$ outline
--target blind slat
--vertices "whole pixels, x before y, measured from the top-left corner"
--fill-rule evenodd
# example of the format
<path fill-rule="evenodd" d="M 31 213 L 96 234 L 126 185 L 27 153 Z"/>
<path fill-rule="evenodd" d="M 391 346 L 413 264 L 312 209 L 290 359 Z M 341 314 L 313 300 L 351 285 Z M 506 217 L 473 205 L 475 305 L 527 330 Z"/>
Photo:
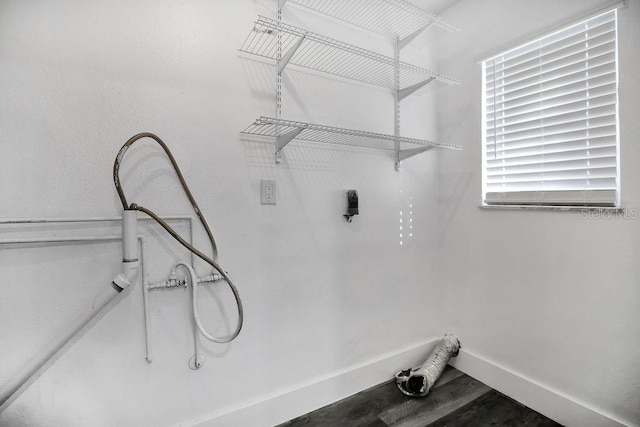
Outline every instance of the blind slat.
<path fill-rule="evenodd" d="M 559 71 L 545 75 L 541 75 L 540 79 L 534 82 L 530 82 L 524 85 L 512 88 L 503 92 L 488 93 L 486 100 L 488 105 L 490 104 L 503 102 L 505 98 L 514 99 L 520 98 L 547 90 L 550 90 L 572 84 L 583 82 L 588 83 L 590 79 L 605 76 L 611 76 L 611 73 L 615 72 L 615 54 L 611 53 L 601 61 L 595 61 L 590 65 L 579 64 L 569 66 Z"/>
<path fill-rule="evenodd" d="M 539 145 L 560 144 L 585 139 L 606 137 L 607 136 L 616 136 L 616 125 L 608 125 L 610 126 L 592 127 L 588 129 L 583 129 L 551 135 L 545 135 L 534 138 L 515 138 L 503 141 L 497 141 L 496 144 L 487 144 L 487 151 L 494 151 L 503 147 L 506 150 Z"/>
<path fill-rule="evenodd" d="M 553 34 L 541 38 L 512 49 L 504 53 L 484 62 L 492 61 L 497 64 L 504 61 L 509 61 L 515 58 L 521 57 L 532 51 L 539 49 L 540 47 L 551 46 L 555 44 L 561 43 L 562 40 L 580 33 L 588 32 L 591 29 L 595 29 L 600 26 L 612 22 L 615 24 L 616 18 L 615 14 L 609 12 L 575 25 Z"/>
<path fill-rule="evenodd" d="M 548 153 L 533 153 L 526 155 L 499 158 L 491 160 L 487 160 L 487 170 L 496 167 L 515 167 L 521 165 L 540 164 L 542 168 L 545 162 L 552 162 L 582 159 L 586 161 L 598 158 L 609 157 L 615 159 L 616 151 L 616 146 L 607 146 L 603 147 L 584 147 L 580 150 L 564 151 L 559 151 Z"/>
<path fill-rule="evenodd" d="M 563 117 L 561 123 L 553 123 L 550 121 L 541 120 L 539 126 L 526 128 L 526 129 L 510 131 L 500 131 L 494 135 L 497 137 L 496 143 L 501 143 L 503 138 L 506 141 L 512 140 L 534 138 L 545 135 L 551 135 L 577 131 L 591 127 L 597 128 L 616 124 L 616 113 L 604 115 L 599 117 L 586 118 L 582 117 Z M 487 138 L 493 139 L 494 133 L 488 133 Z"/>
<path fill-rule="evenodd" d="M 560 153 L 564 154 L 565 158 L 585 158 L 589 156 L 593 156 L 606 149 L 610 150 L 610 156 L 616 156 L 616 143 L 615 138 L 609 138 L 605 137 L 601 138 L 574 141 L 567 143 L 560 143 L 550 144 L 500 148 L 495 150 L 486 150 L 486 163 L 487 167 L 491 167 L 496 162 L 515 165 L 522 163 L 528 163 L 532 161 L 530 158 L 534 156 L 546 155 L 549 158 Z M 584 153 L 580 153 L 586 149 L 590 152 Z"/>
<path fill-rule="evenodd" d="M 549 58 L 557 58 L 568 55 L 573 51 L 577 51 L 597 46 L 604 43 L 613 36 L 615 37 L 615 25 L 611 23 L 605 26 L 602 26 L 589 32 L 587 37 L 583 34 L 579 34 L 569 38 L 565 41 L 557 44 L 551 47 L 543 47 L 510 61 L 497 61 L 493 64 L 487 65 L 487 76 L 493 79 L 493 74 L 512 75 L 529 66 L 537 62 L 544 62 Z"/>
<path fill-rule="evenodd" d="M 609 93 L 616 93 L 616 82 L 609 73 L 595 78 L 590 77 L 583 80 L 548 90 L 538 92 L 538 97 L 525 97 L 522 99 L 506 99 L 495 104 L 491 104 L 487 103 L 487 112 L 503 113 L 508 114 L 510 110 L 535 107 L 538 103 L 543 102 L 560 101 L 566 96 L 578 94 L 590 95 L 591 91 L 602 91 L 609 90 Z"/>
<path fill-rule="evenodd" d="M 487 111 L 486 116 L 486 125 L 492 126 L 494 120 L 503 120 L 508 123 L 521 120 L 532 114 L 537 114 L 541 112 L 545 114 L 549 114 L 580 106 L 586 106 L 588 107 L 615 104 L 617 100 L 614 83 L 606 86 L 601 86 L 597 88 L 568 94 L 562 97 L 558 97 L 531 104 L 525 107 L 516 107 L 506 110 L 496 111 L 495 115 L 492 111 Z"/>
<path fill-rule="evenodd" d="M 578 45 L 571 49 L 566 49 L 544 57 L 539 57 L 534 60 L 528 61 L 510 69 L 496 69 L 487 73 L 487 77 L 489 81 L 488 88 L 498 87 L 512 84 L 543 72 L 553 71 L 559 67 L 582 62 L 587 60 L 591 60 L 609 53 L 615 51 L 615 33 L 610 33 L 595 39 L 584 40 Z"/>
<path fill-rule="evenodd" d="M 614 167 L 592 168 L 587 171 L 578 168 L 571 170 L 571 173 L 564 173 L 561 171 L 540 171 L 524 172 L 517 174 L 506 176 L 495 176 L 487 182 L 489 186 L 505 183 L 512 184 L 520 183 L 537 182 L 542 179 L 546 181 L 575 180 L 579 179 L 583 180 L 604 179 L 615 179 L 615 165 Z"/>
<path fill-rule="evenodd" d="M 487 192 L 502 192 L 533 191 L 543 191 L 580 190 L 585 191 L 599 189 L 608 189 L 612 190 L 616 183 L 616 178 L 596 178 L 589 181 L 589 187 L 585 188 L 585 179 L 545 181 L 544 186 L 537 182 L 531 182 L 500 184 L 495 184 L 487 185 Z"/>
<path fill-rule="evenodd" d="M 543 152 L 547 154 L 561 153 L 565 152 L 570 153 L 587 149 L 594 149 L 616 147 L 616 143 L 615 136 L 608 136 L 596 138 L 582 139 L 571 141 L 551 144 L 545 143 L 543 147 L 539 144 L 522 145 L 515 147 L 506 146 L 502 147 L 497 146 L 486 149 L 486 161 L 487 167 L 491 167 L 492 163 L 499 161 L 503 162 L 512 159 L 525 159 L 529 156 L 539 155 Z"/>
<path fill-rule="evenodd" d="M 532 131 L 542 133 L 548 132 L 550 126 L 569 126 L 574 123 L 578 122 L 580 126 L 598 125 L 605 122 L 609 124 L 615 123 L 616 103 L 593 107 L 585 107 L 581 109 L 554 114 L 538 114 L 538 118 L 533 115 L 528 119 L 508 124 L 499 122 L 496 128 L 487 133 L 487 138 L 499 137 L 513 134 L 519 132 Z M 603 120 L 608 117 L 612 120 Z M 602 120 L 597 123 L 596 120 Z"/>

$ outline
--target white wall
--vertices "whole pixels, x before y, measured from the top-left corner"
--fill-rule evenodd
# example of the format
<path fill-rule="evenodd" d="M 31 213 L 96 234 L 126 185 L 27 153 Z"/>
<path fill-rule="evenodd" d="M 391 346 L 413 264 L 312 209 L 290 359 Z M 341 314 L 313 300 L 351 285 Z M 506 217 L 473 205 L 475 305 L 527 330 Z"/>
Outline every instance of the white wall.
<path fill-rule="evenodd" d="M 406 161 L 400 174 L 394 171 L 391 154 L 296 143 L 287 148 L 283 165 L 274 165 L 271 145 L 241 139 L 238 134 L 259 115 L 274 115 L 274 68 L 239 56 L 237 52 L 258 13 L 273 16 L 271 1 L 43 1 L 4 0 L 0 2 L 0 190 L 0 218 L 118 216 L 121 210 L 111 178 L 112 161 L 121 145 L 136 132 L 152 131 L 168 142 L 216 236 L 222 264 L 235 279 L 244 300 L 246 319 L 241 336 L 230 345 L 204 344 L 207 359 L 201 371 L 191 371 L 186 364 L 193 353 L 187 292 L 152 292 L 154 363 L 145 363 L 140 285 L 0 416 L 1 426 L 54 426 L 173 425 L 206 418 L 352 367 L 401 348 L 426 342 L 443 332 L 434 303 L 441 287 L 433 278 L 438 226 L 436 155 L 429 153 Z M 119 244 L 3 249 L 0 253 L 0 272 L 5 297 L 0 299 L 0 389 L 4 395 L 19 373 L 24 373 L 107 285 L 118 269 Z M 286 78 L 284 114 L 292 118 L 381 132 L 393 132 L 392 98 L 389 92 L 291 71 Z M 121 171 L 128 198 L 163 215 L 193 214 L 174 175 L 156 145 L 144 141 L 133 147 Z M 183 251 L 156 229 L 148 229 L 148 280 L 164 280 L 173 261 L 186 257 Z M 200 306 L 209 329 L 218 334 L 229 331 L 235 321 L 234 307 L 225 288 L 203 294 Z M 403 131 L 406 136 L 435 137 L 433 100 L 427 95 L 403 105 Z M 389 54 L 388 42 L 295 10 L 288 13 L 290 22 L 324 28 L 331 34 Z M 61 231 L 27 228 L 30 236 L 46 234 L 84 235 L 113 232 L 112 226 L 68 226 Z M 348 225 L 343 218 L 345 189 L 359 190 L 361 215 Z M 276 178 L 278 205 L 259 205 L 260 178 Z M 400 211 L 412 211 L 414 234 L 399 241 Z M 390 377 L 391 371 L 369 379 L 370 385 Z M 427 55 L 408 52 L 412 60 L 428 61 Z M 208 244 L 201 234 L 195 242 L 206 250 Z"/>
<path fill-rule="evenodd" d="M 441 71 L 461 78 L 464 86 L 438 91 L 438 130 L 431 96 L 417 97 L 403 102 L 403 134 L 463 144 L 465 152 L 430 153 L 408 160 L 397 174 L 387 153 L 303 144 L 287 146 L 283 165 L 274 165 L 270 145 L 240 139 L 238 133 L 258 115 L 273 115 L 273 67 L 238 56 L 238 50 L 258 12 L 272 17 L 271 1 L 56 1 L 0 1 L 0 160 L 1 218 L 116 216 L 121 212 L 111 178 L 112 160 L 125 139 L 140 131 L 154 131 L 171 146 L 217 238 L 222 265 L 235 277 L 245 304 L 246 326 L 236 342 L 223 346 L 204 343 L 207 359 L 201 371 L 189 371 L 192 343 L 187 292 L 152 293 L 154 363 L 145 363 L 141 296 L 139 286 L 0 416 L 1 426 L 172 425 L 201 421 L 356 368 L 401 349 L 424 343 L 444 332 L 457 332 L 465 349 L 627 423 L 639 423 L 638 342 L 639 220 L 584 220 L 580 213 L 480 211 L 480 69 L 473 59 L 526 34 L 535 33 L 595 5 L 600 1 L 459 1 L 444 16 L 465 30 L 442 40 Z M 89 304 L 118 270 L 119 246 L 112 244 L 2 249 L 0 259 L 4 298 L 0 299 L 0 348 L 10 349 L 0 364 L 0 393 L 5 393 L 17 374 L 25 372 Z M 285 80 L 285 117 L 382 132 L 393 132 L 391 95 L 386 91 L 291 71 Z M 637 0 L 620 13 L 620 99 L 623 205 L 630 209 L 640 207 L 640 177 L 635 166 L 639 89 L 635 73 L 638 68 L 639 8 Z M 171 170 L 156 147 L 142 143 L 125 161 L 123 177 L 129 198 L 166 216 L 192 213 Z M 187 256 L 156 228 L 146 227 L 148 280 L 163 280 L 172 262 Z M 291 8 L 287 20 L 389 54 L 387 42 Z M 206 323 L 216 334 L 230 330 L 236 315 L 225 289 L 201 294 Z M 96 227 L 27 228 L 6 235 L 112 233 L 113 225 Z M 349 225 L 342 219 L 344 189 L 359 189 L 362 214 Z M 259 205 L 259 179 L 276 178 L 279 202 L 275 207 Z M 412 204 L 414 235 L 400 245 L 399 218 Z M 429 63 L 428 54 L 408 51 L 404 60 Z M 373 385 L 391 374 L 392 369 L 366 379 Z M 338 398 L 346 388 L 337 385 L 326 394 Z M 206 240 L 199 234 L 195 242 L 206 249 Z M 252 426 L 269 415 L 257 414 Z"/>
<path fill-rule="evenodd" d="M 465 145 L 464 153 L 441 152 L 440 201 L 441 205 L 439 283 L 444 289 L 443 307 L 446 313 L 448 329 L 458 333 L 464 348 L 493 363 L 586 406 L 629 424 L 640 425 L 640 343 L 640 263 L 640 219 L 634 216 L 640 208 L 640 172 L 635 162 L 640 158 L 638 114 L 640 94 L 637 72 L 640 62 L 640 1 L 630 0 L 629 7 L 619 11 L 619 74 L 622 205 L 627 211 L 627 219 L 588 219 L 580 212 L 480 210 L 481 200 L 481 70 L 475 59 L 523 40 L 525 36 L 538 34 L 603 3 L 598 0 L 590 1 L 462 0 L 444 13 L 444 17 L 465 29 L 461 34 L 442 39 L 440 68 L 442 72 L 456 73 L 464 82 L 463 88 L 439 92 L 437 102 L 440 140 Z M 570 425 L 577 425 L 570 419 L 564 419 Z"/>

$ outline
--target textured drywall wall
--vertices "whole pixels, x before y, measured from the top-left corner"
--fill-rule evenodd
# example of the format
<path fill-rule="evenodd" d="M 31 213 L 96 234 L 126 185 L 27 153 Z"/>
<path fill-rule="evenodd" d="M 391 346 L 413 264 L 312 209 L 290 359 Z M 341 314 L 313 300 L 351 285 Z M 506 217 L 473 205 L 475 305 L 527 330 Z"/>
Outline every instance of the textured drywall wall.
<path fill-rule="evenodd" d="M 30 1 L 8 0 L 0 2 L 0 190 L 0 218 L 118 216 L 121 210 L 112 182 L 112 162 L 120 146 L 133 134 L 144 131 L 154 132 L 170 145 L 216 237 L 220 261 L 234 278 L 245 303 L 245 326 L 239 338 L 230 345 L 203 344 L 206 361 L 201 371 L 189 370 L 188 361 L 193 353 L 188 292 L 177 290 L 151 293 L 153 364 L 146 364 L 140 285 L 0 416 L 2 426 L 50 426 L 175 425 L 212 414 L 348 368 L 441 334 L 437 313 L 424 301 L 433 301 L 439 291 L 433 273 L 437 233 L 437 163 L 432 152 L 410 159 L 397 174 L 391 153 L 292 143 L 281 165 L 274 165 L 271 144 L 240 139 L 239 132 L 260 115 L 274 115 L 275 68 L 237 54 L 258 13 L 273 16 L 272 1 Z M 0 251 L 2 286 L 11 288 L 10 298 L 0 298 L 0 347 L 11 352 L 10 363 L 0 363 L 2 392 L 56 340 L 58 328 L 65 329 L 118 270 L 119 245 L 86 244 L 80 247 L 4 248 Z M 393 132 L 393 108 L 391 92 L 293 71 L 285 77 L 283 114 L 291 118 L 387 133 Z M 144 205 L 163 215 L 193 214 L 162 152 L 148 141 L 133 147 L 122 168 L 122 177 L 129 201 Z M 389 54 L 389 42 L 358 33 L 354 28 L 291 8 L 287 20 Z M 235 307 L 224 286 L 201 294 L 200 311 L 211 333 L 227 333 L 235 321 Z M 184 252 L 158 230 L 147 237 L 149 281 L 165 280 L 173 261 L 185 258 Z M 403 133 L 409 137 L 434 138 L 432 98 L 428 95 L 403 103 Z M 350 225 L 341 217 L 346 206 L 344 190 L 355 188 L 360 194 L 360 214 Z M 277 179 L 277 206 L 260 206 L 259 191 L 261 178 Z M 92 225 L 66 226 L 65 234 L 92 235 Z M 412 220 L 411 235 L 400 236 L 400 217 Z M 208 250 L 201 228 L 195 225 L 195 244 Z M 427 55 L 409 52 L 404 59 L 427 62 Z M 200 275 L 209 272 L 199 263 Z"/>
<path fill-rule="evenodd" d="M 640 268 L 638 262 L 640 251 L 640 173 L 635 162 L 640 158 L 638 121 L 640 92 L 637 75 L 640 58 L 640 3 L 635 0 L 619 12 L 619 94 L 622 203 L 626 214 L 619 216 L 595 213 L 590 217 L 581 212 L 518 211 L 478 209 L 481 202 L 481 68 L 475 59 L 523 40 L 524 36 L 541 32 L 603 3 L 599 1 L 460 1 L 443 15 L 464 28 L 463 33 L 441 40 L 441 72 L 456 72 L 465 83 L 463 88 L 439 92 L 437 101 L 439 138 L 463 144 L 466 150 L 458 155 L 441 153 L 440 201 L 441 211 L 440 229 L 441 255 L 439 282 L 446 292 L 442 303 L 450 330 L 458 334 L 465 348 L 511 371 L 604 413 L 631 424 L 640 424 L 640 371 L 638 367 L 640 323 Z"/>

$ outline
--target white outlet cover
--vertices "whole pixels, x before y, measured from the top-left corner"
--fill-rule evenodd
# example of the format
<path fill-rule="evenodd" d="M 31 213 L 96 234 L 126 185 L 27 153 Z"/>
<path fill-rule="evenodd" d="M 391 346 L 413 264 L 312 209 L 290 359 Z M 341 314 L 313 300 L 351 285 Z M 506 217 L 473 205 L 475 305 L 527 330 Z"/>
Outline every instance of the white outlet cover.
<path fill-rule="evenodd" d="M 261 179 L 261 204 L 271 204 L 276 205 L 276 183 L 274 179 Z"/>

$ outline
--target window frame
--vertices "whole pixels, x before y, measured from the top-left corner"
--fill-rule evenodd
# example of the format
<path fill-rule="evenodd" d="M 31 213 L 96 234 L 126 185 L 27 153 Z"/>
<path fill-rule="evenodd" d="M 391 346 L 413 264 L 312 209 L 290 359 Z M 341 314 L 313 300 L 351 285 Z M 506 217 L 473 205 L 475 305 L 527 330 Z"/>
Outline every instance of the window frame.
<path fill-rule="evenodd" d="M 481 66 L 482 92 L 481 96 L 482 164 L 482 207 L 530 207 L 535 208 L 548 207 L 557 208 L 566 207 L 587 208 L 592 207 L 596 208 L 601 207 L 619 208 L 621 183 L 620 164 L 619 87 L 619 44 L 617 6 L 579 19 L 554 31 L 549 31 L 521 42 L 517 45 L 499 52 L 479 61 Z M 507 190 L 503 192 L 488 190 L 488 145 L 496 145 L 495 138 L 493 144 L 489 144 L 488 117 L 493 114 L 495 121 L 495 102 L 493 113 L 488 110 L 488 95 L 487 64 L 499 57 L 504 57 L 519 51 L 524 51 L 531 46 L 583 26 L 587 28 L 589 23 L 612 13 L 613 37 L 613 81 L 614 89 L 612 95 L 615 99 L 613 106 L 613 126 L 616 132 L 612 137 L 615 142 L 613 162 L 616 166 L 609 166 L 609 170 L 615 167 L 615 176 L 607 178 L 615 180 L 615 188 L 593 189 L 586 187 L 556 190 L 535 189 L 531 191 L 521 191 Z M 589 89 L 586 89 L 586 124 L 584 128 L 588 136 L 590 128 L 588 112 L 590 109 L 589 102 L 597 97 L 589 94 Z M 534 164 L 538 166 L 543 177 L 536 181 L 544 185 L 544 160 Z M 556 118 L 565 114 L 561 112 L 544 118 Z M 545 142 L 536 145 L 544 154 Z M 590 166 L 580 168 L 589 175 Z M 494 124 L 492 135 L 496 135 L 497 128 Z M 562 36 L 559 41 L 567 40 L 568 36 Z M 572 83 L 564 83 L 561 87 L 565 88 Z M 590 70 L 587 58 L 586 73 Z M 540 71 L 536 76 L 541 76 L 546 71 Z M 590 181 L 588 176 L 585 180 L 588 187 Z M 489 83 L 496 84 L 494 69 L 494 79 Z M 587 145 L 591 137 L 586 136 Z M 563 169 L 559 172 L 565 172 L 570 169 Z M 538 53 L 540 59 L 545 55 Z M 567 144 L 569 140 L 558 144 Z M 589 30 L 584 29 L 586 36 Z M 590 152 L 588 148 L 583 151 Z M 609 148 L 614 146 L 610 143 Z"/>

